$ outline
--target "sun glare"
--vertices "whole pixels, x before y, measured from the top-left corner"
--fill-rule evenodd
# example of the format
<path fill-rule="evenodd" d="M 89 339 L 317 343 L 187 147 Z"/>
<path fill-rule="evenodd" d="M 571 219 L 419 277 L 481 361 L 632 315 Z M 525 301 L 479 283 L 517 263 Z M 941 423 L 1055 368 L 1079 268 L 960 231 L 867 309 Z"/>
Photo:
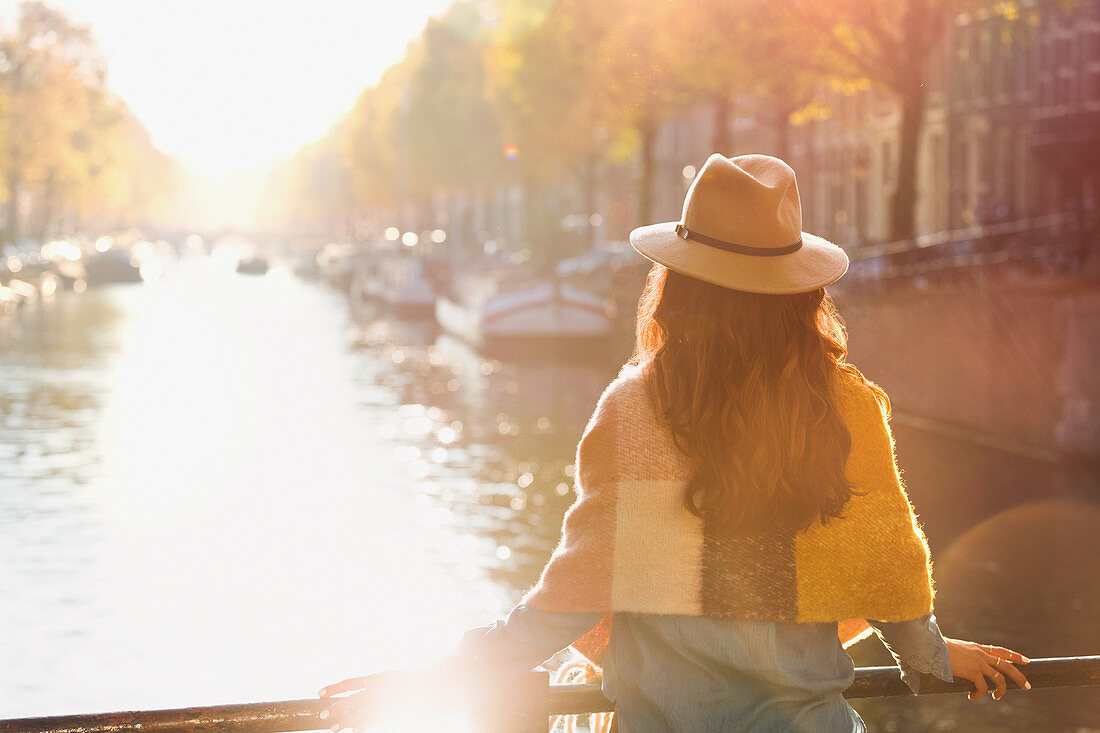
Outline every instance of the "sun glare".
<path fill-rule="evenodd" d="M 407 43 L 419 33 L 428 17 L 444 11 L 450 0 L 407 0 L 403 3 L 316 1 L 306 5 L 284 4 L 274 6 L 261 0 L 196 0 L 186 3 L 158 3 L 154 8 L 138 0 L 53 0 L 48 4 L 90 28 L 108 64 L 110 87 L 127 102 L 150 131 L 156 144 L 196 172 L 222 180 L 235 170 L 271 163 L 324 132 L 327 126 L 350 107 L 363 87 L 374 82 L 383 69 L 400 58 Z M 8 26 L 19 12 L 17 0 L 0 0 L 0 17 Z"/>
<path fill-rule="evenodd" d="M 442 730 L 451 733 L 475 733 L 473 727 L 468 718 L 460 714 L 452 714 L 440 715 L 432 715 L 412 716 L 380 726 L 372 727 L 370 731 L 380 733 L 437 733 Z"/>

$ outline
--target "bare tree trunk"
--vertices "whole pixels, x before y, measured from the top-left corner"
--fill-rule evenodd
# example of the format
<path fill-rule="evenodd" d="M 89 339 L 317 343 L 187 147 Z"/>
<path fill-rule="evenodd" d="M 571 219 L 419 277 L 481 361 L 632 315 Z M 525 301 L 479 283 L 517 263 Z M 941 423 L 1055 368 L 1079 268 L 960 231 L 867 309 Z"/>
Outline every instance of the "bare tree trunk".
<path fill-rule="evenodd" d="M 790 152 L 789 119 L 791 114 L 796 108 L 788 96 L 784 96 L 779 101 L 775 110 L 775 118 L 774 122 L 776 138 L 775 149 L 775 156 L 785 160 L 789 160 Z"/>
<path fill-rule="evenodd" d="M 44 184 L 41 205 L 35 235 L 43 240 L 49 237 L 51 233 L 50 229 L 53 222 L 56 199 L 56 168 L 51 168 Z"/>
<path fill-rule="evenodd" d="M 652 118 L 645 118 L 639 125 L 639 130 L 641 137 L 641 170 L 639 188 L 638 222 L 649 223 L 652 217 L 653 195 L 653 184 L 655 177 L 655 159 L 656 123 Z"/>
<path fill-rule="evenodd" d="M 715 97 L 712 110 L 713 114 L 712 123 L 713 127 L 712 146 L 712 152 L 730 156 L 732 149 L 732 143 L 729 126 L 732 107 L 728 93 L 720 93 Z"/>
<path fill-rule="evenodd" d="M 595 227 L 592 223 L 592 218 L 596 211 L 598 205 L 597 196 L 597 155 L 594 151 L 585 156 L 583 180 L 584 209 L 588 218 L 588 222 L 585 228 L 585 250 L 591 250 L 595 244 Z"/>
<path fill-rule="evenodd" d="M 9 197 L 7 205 L 4 239 L 6 243 L 17 244 L 20 238 L 19 201 L 21 189 L 21 180 L 17 175 L 12 175 L 7 178 L 6 184 Z"/>
<path fill-rule="evenodd" d="M 916 209 L 918 197 L 918 153 L 927 95 L 928 62 L 933 50 L 939 46 L 939 37 L 946 22 L 948 3 L 938 0 L 906 0 L 902 21 L 904 42 L 901 49 L 900 66 L 896 71 L 894 87 L 900 98 L 901 109 L 896 176 L 896 188 L 891 201 L 889 229 L 890 238 L 896 240 L 913 238 L 916 233 Z"/>
<path fill-rule="evenodd" d="M 902 95 L 901 104 L 901 122 L 899 132 L 899 145 L 896 172 L 896 187 L 891 200 L 889 233 L 892 240 L 910 239 L 916 234 L 916 215 L 918 171 L 918 149 L 923 122 L 926 93 L 923 86 L 918 85 Z"/>

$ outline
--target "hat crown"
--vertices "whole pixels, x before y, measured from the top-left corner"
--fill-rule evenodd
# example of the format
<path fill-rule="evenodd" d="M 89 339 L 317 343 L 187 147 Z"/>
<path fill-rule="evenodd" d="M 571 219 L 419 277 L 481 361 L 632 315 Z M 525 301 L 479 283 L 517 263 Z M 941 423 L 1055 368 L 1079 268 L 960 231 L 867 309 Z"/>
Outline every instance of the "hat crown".
<path fill-rule="evenodd" d="M 686 197 L 681 221 L 688 230 L 707 237 L 746 247 L 767 248 L 788 247 L 802 238 L 802 221 L 800 200 L 794 171 L 782 160 L 768 155 L 746 155 L 730 158 L 714 153 L 708 159 L 690 186 Z"/>

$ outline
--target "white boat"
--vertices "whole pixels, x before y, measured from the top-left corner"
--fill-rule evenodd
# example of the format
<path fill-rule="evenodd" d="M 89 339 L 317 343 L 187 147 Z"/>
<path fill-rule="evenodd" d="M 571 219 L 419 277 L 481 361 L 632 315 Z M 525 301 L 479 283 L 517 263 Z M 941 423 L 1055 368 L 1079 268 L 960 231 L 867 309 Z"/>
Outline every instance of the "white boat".
<path fill-rule="evenodd" d="M 39 289 L 31 283 L 23 280 L 13 278 L 8 280 L 7 284 L 0 284 L 0 323 L 14 316 L 18 311 L 20 307 L 36 300 L 39 296 Z"/>
<path fill-rule="evenodd" d="M 436 301 L 435 287 L 427 275 L 422 259 L 409 255 L 383 253 L 369 259 L 361 260 L 356 269 L 351 286 L 352 296 L 361 300 L 374 300 L 399 315 L 407 317 L 421 317 L 433 315 Z"/>
<path fill-rule="evenodd" d="M 101 252 L 93 252 L 85 255 L 81 260 L 84 270 L 83 279 L 90 285 L 125 283 L 135 283 L 143 281 L 138 257 L 127 248 L 117 248 Z"/>
<path fill-rule="evenodd" d="M 252 275 L 261 275 L 266 274 L 269 268 L 269 264 L 266 257 L 255 255 L 239 260 L 236 269 L 237 273 Z"/>
<path fill-rule="evenodd" d="M 613 330 L 613 312 L 608 300 L 573 286 L 552 280 L 527 280 L 512 283 L 504 288 L 502 279 L 490 277 L 464 278 L 457 282 L 453 292 L 436 300 L 436 318 L 443 329 L 476 346 L 485 349 L 532 342 L 593 341 L 605 339 Z"/>
<path fill-rule="evenodd" d="M 359 263 L 370 255 L 363 246 L 357 243 L 328 243 L 316 254 L 318 268 L 324 277 L 335 287 L 341 290 L 348 291 L 356 269 Z"/>
<path fill-rule="evenodd" d="M 9 287 L 4 285 L 0 285 L 0 324 L 15 315 L 24 302 L 23 298 Z"/>

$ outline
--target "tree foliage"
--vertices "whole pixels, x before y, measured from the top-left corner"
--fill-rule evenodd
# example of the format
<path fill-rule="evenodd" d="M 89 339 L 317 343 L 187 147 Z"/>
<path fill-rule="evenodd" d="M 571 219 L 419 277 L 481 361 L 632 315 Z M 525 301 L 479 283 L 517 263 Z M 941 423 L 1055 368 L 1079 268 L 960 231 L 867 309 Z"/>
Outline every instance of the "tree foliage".
<path fill-rule="evenodd" d="M 729 154 L 736 149 L 734 118 L 754 116 L 760 128 L 771 131 L 771 153 L 788 156 L 788 128 L 830 116 L 829 95 L 866 93 L 873 88 L 896 100 L 899 116 L 889 231 L 896 238 L 913 236 L 915 226 L 918 150 L 934 59 L 952 14 L 977 8 L 1009 18 L 1022 14 L 1013 0 L 655 0 L 457 0 L 442 18 L 430 22 L 405 56 L 361 95 L 350 115 L 344 147 L 360 201 L 368 207 L 390 207 L 423 199 L 440 190 L 482 190 L 516 171 L 528 189 L 536 191 L 571 177 L 588 187 L 595 167 L 612 166 L 621 180 L 635 180 L 634 221 L 648 221 L 660 123 L 688 109 L 711 108 L 711 149 Z M 502 168 L 501 149 L 513 145 L 522 164 Z"/>
<path fill-rule="evenodd" d="M 3 237 L 10 242 L 24 236 L 44 236 L 66 225 L 74 226 L 84 221 L 134 220 L 158 215 L 175 177 L 174 164 L 153 146 L 148 135 L 129 108 L 109 91 L 106 84 L 106 68 L 88 28 L 72 23 L 66 16 L 40 2 L 23 2 L 14 29 L 0 37 L 0 188 L 5 199 Z"/>
<path fill-rule="evenodd" d="M 522 34 L 494 45 L 489 51 L 490 93 L 500 112 L 504 137 L 521 151 L 529 175 L 539 178 L 550 178 L 567 174 L 584 164 L 587 158 L 600 150 L 606 137 L 610 110 L 609 102 L 600 95 L 599 65 L 592 63 L 591 49 L 600 48 L 618 10 L 615 2 L 593 3 L 582 0 L 562 0 L 553 4 L 541 22 Z"/>
<path fill-rule="evenodd" d="M 836 67 L 852 75 L 867 77 L 895 96 L 899 103 L 901 117 L 898 135 L 898 152 L 894 174 L 895 188 L 890 209 L 890 236 L 895 239 L 909 238 L 915 234 L 916 222 L 918 149 L 930 79 L 930 62 L 942 42 L 945 25 L 951 13 L 960 10 L 965 0 L 832 0 L 827 3 L 811 0 L 777 0 L 777 7 L 787 12 L 776 17 L 778 21 L 815 39 L 836 61 Z"/>

